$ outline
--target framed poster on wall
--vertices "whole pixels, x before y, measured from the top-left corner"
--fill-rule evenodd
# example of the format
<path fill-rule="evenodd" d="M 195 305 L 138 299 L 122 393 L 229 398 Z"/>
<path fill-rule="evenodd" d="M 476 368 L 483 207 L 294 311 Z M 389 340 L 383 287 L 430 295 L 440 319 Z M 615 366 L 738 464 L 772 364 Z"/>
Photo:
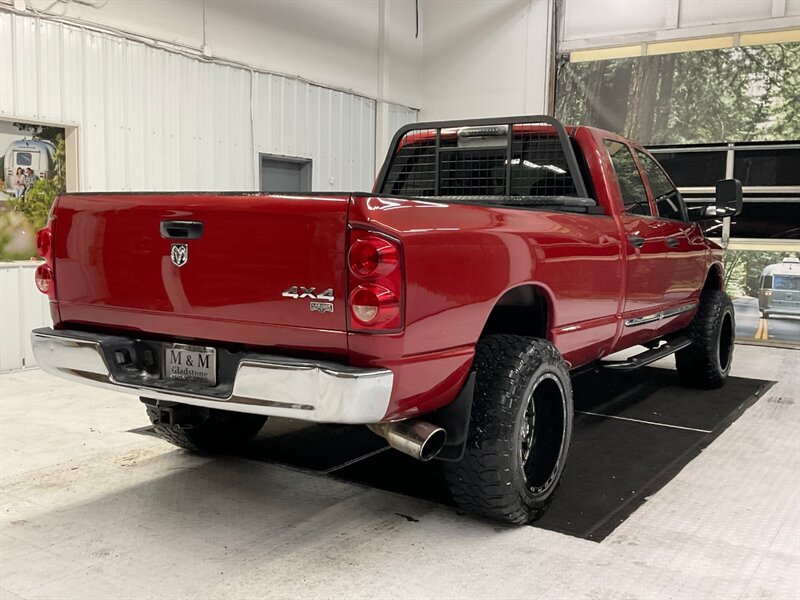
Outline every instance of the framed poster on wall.
<path fill-rule="evenodd" d="M 57 195 L 75 187 L 77 179 L 76 172 L 77 129 L 73 126 L 49 124 L 13 119 L 0 119 L 0 171 L 2 175 L 2 185 L 0 189 L 0 261 L 25 260 L 36 258 L 34 239 L 35 232 L 45 225 L 51 204 Z"/>

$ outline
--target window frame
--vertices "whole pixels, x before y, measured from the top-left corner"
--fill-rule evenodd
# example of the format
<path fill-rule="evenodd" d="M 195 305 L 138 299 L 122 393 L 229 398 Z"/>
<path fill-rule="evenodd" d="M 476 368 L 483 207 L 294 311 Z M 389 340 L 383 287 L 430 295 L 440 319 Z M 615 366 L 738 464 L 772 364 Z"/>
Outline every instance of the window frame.
<path fill-rule="evenodd" d="M 603 137 L 603 144 L 611 165 L 620 193 L 620 198 L 622 205 L 622 214 L 630 217 L 647 218 L 659 218 L 653 200 L 649 187 L 649 183 L 644 176 L 643 170 L 636 157 L 634 150 L 634 146 L 626 140 L 607 137 Z M 609 149 L 609 143 L 614 143 L 619 144 L 627 150 L 640 179 L 650 213 L 648 214 L 633 213 L 627 211 L 623 192 L 614 158 Z M 644 203 L 637 203 L 638 206 Z"/>
<path fill-rule="evenodd" d="M 639 167 L 640 172 L 644 180 L 648 196 L 651 202 L 651 206 L 655 211 L 654 217 L 668 221 L 685 223 L 689 223 L 688 209 L 678 187 L 666 171 L 655 158 L 642 147 L 635 146 L 634 156 Z M 672 186 L 682 217 L 681 219 L 677 219 L 667 216 L 661 215 L 658 207 L 658 203 L 644 165 L 644 161 L 640 159 L 640 154 L 652 161 L 656 168 L 658 168 Z"/>

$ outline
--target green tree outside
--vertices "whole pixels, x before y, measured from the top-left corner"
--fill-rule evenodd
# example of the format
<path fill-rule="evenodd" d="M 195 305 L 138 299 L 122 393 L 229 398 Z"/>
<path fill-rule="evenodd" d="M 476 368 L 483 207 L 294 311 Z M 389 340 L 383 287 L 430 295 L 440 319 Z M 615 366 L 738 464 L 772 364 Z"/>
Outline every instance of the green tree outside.
<path fill-rule="evenodd" d="M 565 123 L 591 125 L 617 132 L 645 144 L 671 144 L 800 139 L 800 43 L 787 43 L 579 63 L 562 62 L 558 67 L 556 98 L 556 115 Z"/>

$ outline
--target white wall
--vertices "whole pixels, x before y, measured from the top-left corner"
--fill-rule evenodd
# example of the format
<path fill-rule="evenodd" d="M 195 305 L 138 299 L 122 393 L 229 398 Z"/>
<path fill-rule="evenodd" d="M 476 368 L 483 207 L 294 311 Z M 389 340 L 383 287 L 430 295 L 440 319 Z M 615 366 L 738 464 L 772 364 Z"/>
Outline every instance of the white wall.
<path fill-rule="evenodd" d="M 15 263 L 0 263 L 0 371 L 36 366 L 30 343 L 30 331 L 35 328 L 52 325 L 47 297 L 36 289 L 34 282 L 34 272 L 39 263 L 19 262 Z"/>
<path fill-rule="evenodd" d="M 559 50 L 563 52 L 577 50 L 647 42 L 784 29 L 800 27 L 800 0 L 565 0 L 562 5 Z"/>
<path fill-rule="evenodd" d="M 292 13 L 286 3 L 257 3 L 275 11 L 266 27 L 254 27 L 256 6 L 242 2 L 237 16 L 252 23 L 236 27 L 223 15 L 214 16 L 215 25 L 206 29 L 207 42 L 230 50 L 227 58 L 252 59 L 258 64 L 244 65 L 208 60 L 184 47 L 81 25 L 71 19 L 84 11 L 111 27 L 138 28 L 138 35 L 157 36 L 178 44 L 202 45 L 196 17 L 197 2 L 108 2 L 108 13 L 75 4 L 61 5 L 72 16 L 67 20 L 15 12 L 5 0 L 0 0 L 0 119 L 55 123 L 78 128 L 78 191 L 171 190 L 257 190 L 259 185 L 258 156 L 262 153 L 311 158 L 314 190 L 371 190 L 377 167 L 375 156 L 384 154 L 391 128 L 416 120 L 417 111 L 403 104 L 419 97 L 414 61 L 421 44 L 413 35 L 414 22 L 406 20 L 401 28 L 375 22 L 368 33 L 353 11 L 363 7 L 372 20 L 372 3 L 345 2 L 338 18 L 352 21 L 343 35 L 353 40 L 326 38 L 330 48 L 313 38 L 312 26 L 324 30 L 323 23 L 301 12 L 311 5 L 298 2 L 300 13 Z M 33 269 L 25 262 L 0 269 L 0 371 L 34 364 L 26 336 L 32 328 L 50 324 L 46 300 L 33 286 Z M 382 8 L 382 14 L 408 18 L 409 0 L 400 0 Z M 315 14 L 330 26 L 336 23 L 327 3 Z M 261 71 L 266 68 L 293 72 L 303 77 L 282 76 Z M 271 29 L 299 28 L 293 40 Z M 379 74 L 376 38 L 381 33 L 382 70 Z M 270 43 L 269 60 L 255 59 L 266 43 Z M 378 106 L 387 118 L 376 128 Z M 207 18 L 221 7 L 208 5 Z M 304 24 L 287 22 L 291 13 Z M 357 89 L 359 93 L 343 92 L 342 87 Z"/>
<path fill-rule="evenodd" d="M 387 52 L 393 64 L 392 83 L 384 97 L 388 102 L 418 107 L 420 100 L 417 72 L 422 49 L 422 39 L 414 37 L 415 0 L 274 0 L 264 1 L 236 0 L 97 0 L 102 8 L 87 6 L 95 0 L 80 2 L 54 2 L 50 0 L 27 0 L 29 14 L 49 8 L 48 15 L 76 23 L 111 28 L 140 36 L 199 55 L 205 50 L 207 56 L 238 62 L 259 70 L 303 78 L 326 87 L 332 87 L 374 98 L 378 97 L 378 51 Z M 380 5 L 387 4 L 387 47 L 379 49 Z M 14 0 L 0 0 L 0 4 L 13 5 Z"/>
<path fill-rule="evenodd" d="M 300 80 L 207 62 L 109 34 L 87 30 L 63 23 L 0 11 L 0 54 L 7 84 L 0 86 L 0 118 L 55 122 L 79 127 L 79 189 L 87 191 L 114 190 L 254 190 L 258 188 L 257 154 L 266 153 L 312 158 L 313 187 L 318 190 L 370 190 L 376 170 L 375 125 L 376 100 L 315 85 Z M 412 121 L 416 113 L 399 105 L 395 110 L 410 113 Z"/>
<path fill-rule="evenodd" d="M 474 118 L 503 115 L 540 114 L 547 111 L 550 0 L 425 0 L 423 4 L 424 35 L 422 77 L 422 121 L 455 118 Z"/>

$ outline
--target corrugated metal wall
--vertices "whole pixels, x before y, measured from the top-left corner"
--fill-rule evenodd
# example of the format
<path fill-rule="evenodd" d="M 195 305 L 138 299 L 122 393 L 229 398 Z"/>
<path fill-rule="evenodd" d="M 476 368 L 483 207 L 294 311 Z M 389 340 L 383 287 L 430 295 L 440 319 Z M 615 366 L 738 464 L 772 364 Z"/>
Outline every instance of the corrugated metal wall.
<path fill-rule="evenodd" d="M 254 112 L 254 128 L 256 151 L 263 153 L 312 158 L 312 189 L 317 190 L 342 190 L 359 191 L 371 189 L 375 171 L 374 155 L 375 133 L 375 101 L 280 76 L 256 74 L 255 79 Z"/>
<path fill-rule="evenodd" d="M 47 297 L 37 290 L 34 283 L 34 273 L 38 263 L 0 263 L 0 371 L 34 366 L 35 362 L 30 345 L 30 331 L 34 328 L 51 325 L 48 302 Z"/>
<path fill-rule="evenodd" d="M 54 122 L 79 127 L 79 187 L 81 191 L 258 190 L 260 153 L 311 158 L 314 190 L 371 190 L 375 173 L 375 101 L 291 78 L 210 63 L 119 37 L 45 19 L 37 19 L 0 11 L 0 118 Z M 50 324 L 46 298 L 33 287 L 33 266 L 24 263 L 0 266 L 0 371 L 34 365 L 27 336 L 30 329 Z M 417 110 L 391 105 L 392 126 L 416 120 Z"/>
<path fill-rule="evenodd" d="M 405 124 L 417 122 L 418 118 L 418 110 L 396 105 L 390 105 L 389 110 L 389 133 L 390 137 L 394 135 L 397 130 Z"/>
<path fill-rule="evenodd" d="M 318 190 L 369 190 L 375 174 L 375 100 L 314 85 L 295 79 L 250 71 L 246 69 L 209 63 L 126 39 L 51 21 L 0 12 L 0 71 L 4 74 L 0 92 L 0 117 L 49 121 L 79 126 L 79 187 L 85 191 L 136 190 L 254 190 L 258 188 L 258 152 L 312 158 L 313 187 Z M 395 114 L 416 117 L 416 111 L 394 106 Z"/>

